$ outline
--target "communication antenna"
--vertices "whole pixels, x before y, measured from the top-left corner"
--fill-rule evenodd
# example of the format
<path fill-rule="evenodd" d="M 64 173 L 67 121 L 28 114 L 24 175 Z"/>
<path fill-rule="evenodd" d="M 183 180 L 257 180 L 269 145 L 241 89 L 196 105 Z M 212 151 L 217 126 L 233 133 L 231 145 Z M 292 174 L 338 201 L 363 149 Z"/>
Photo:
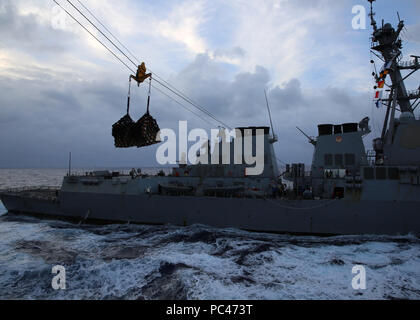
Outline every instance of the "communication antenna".
<path fill-rule="evenodd" d="M 68 176 L 71 176 L 71 167 L 72 155 L 70 151 L 69 156 L 69 167 Z"/>
<path fill-rule="evenodd" d="M 272 133 L 273 138 L 271 140 L 272 144 L 273 143 L 278 141 L 278 139 L 274 132 L 274 129 L 272 121 L 271 113 L 267 96 L 266 90 L 264 90 L 266 102 L 267 107 L 269 116 L 270 122 Z"/>
<path fill-rule="evenodd" d="M 368 0 L 369 3 L 370 1 L 370 13 L 369 15 L 371 19 L 371 24 L 376 32 L 377 29 L 377 25 L 376 22 L 374 18 L 375 14 L 373 11 L 373 2 L 377 1 L 375 0 Z"/>
<path fill-rule="evenodd" d="M 298 127 L 295 127 L 307 138 L 308 138 L 309 142 L 310 143 L 315 146 L 316 146 L 316 140 L 315 140 L 308 135 L 302 130 Z"/>

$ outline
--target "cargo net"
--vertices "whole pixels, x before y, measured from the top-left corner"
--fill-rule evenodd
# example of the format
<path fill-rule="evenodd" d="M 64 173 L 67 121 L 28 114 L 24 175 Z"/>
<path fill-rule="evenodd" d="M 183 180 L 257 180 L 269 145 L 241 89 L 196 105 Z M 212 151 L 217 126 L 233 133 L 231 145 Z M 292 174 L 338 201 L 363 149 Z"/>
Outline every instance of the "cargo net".
<path fill-rule="evenodd" d="M 159 134 L 160 129 L 158 125 L 156 120 L 148 113 L 144 114 L 131 128 L 131 135 L 134 141 L 136 147 L 142 147 L 152 145 L 161 142 Z"/>
<path fill-rule="evenodd" d="M 161 140 L 159 134 L 160 129 L 155 119 L 149 114 L 151 78 L 149 82 L 149 94 L 147 106 L 147 112 L 136 122 L 133 121 L 129 114 L 130 100 L 131 75 L 129 82 L 129 87 L 127 105 L 127 114 L 112 126 L 112 135 L 114 138 L 114 143 L 116 148 L 144 147 L 159 143 Z"/>
<path fill-rule="evenodd" d="M 160 129 L 155 119 L 148 113 L 146 113 L 135 123 L 128 114 L 122 118 L 112 126 L 112 133 L 114 140 L 115 147 L 119 148 L 142 147 L 149 146 L 161 142 L 159 134 Z"/>
<path fill-rule="evenodd" d="M 135 146 L 131 137 L 130 134 L 131 129 L 135 123 L 128 114 L 127 114 L 112 126 L 112 136 L 114 137 L 114 141 L 115 147 L 120 148 L 127 148 Z"/>

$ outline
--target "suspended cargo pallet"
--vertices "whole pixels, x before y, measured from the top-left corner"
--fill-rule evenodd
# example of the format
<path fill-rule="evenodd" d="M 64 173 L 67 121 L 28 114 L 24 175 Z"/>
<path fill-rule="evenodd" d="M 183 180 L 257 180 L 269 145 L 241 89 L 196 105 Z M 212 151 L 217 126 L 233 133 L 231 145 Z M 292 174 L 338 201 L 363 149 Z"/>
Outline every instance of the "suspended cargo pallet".
<path fill-rule="evenodd" d="M 158 134 L 160 130 L 156 120 L 149 113 L 151 89 L 151 76 L 149 82 L 149 89 L 147 107 L 146 113 L 135 123 L 129 115 L 130 101 L 131 80 L 134 76 L 130 76 L 129 83 L 129 87 L 127 103 L 127 114 L 112 126 L 112 134 L 114 138 L 114 143 L 116 148 L 145 147 L 161 142 L 160 138 Z"/>
<path fill-rule="evenodd" d="M 132 128 L 135 123 L 128 114 L 127 114 L 112 126 L 112 134 L 114 138 L 115 143 L 115 147 L 120 148 L 128 148 L 134 146 L 132 140 L 131 138 L 130 140 L 130 132 Z"/>
<path fill-rule="evenodd" d="M 161 142 L 158 136 L 160 129 L 155 119 L 147 112 L 147 113 L 140 118 L 131 128 L 131 132 L 130 135 L 135 143 L 135 146 L 142 147 L 152 145 Z"/>

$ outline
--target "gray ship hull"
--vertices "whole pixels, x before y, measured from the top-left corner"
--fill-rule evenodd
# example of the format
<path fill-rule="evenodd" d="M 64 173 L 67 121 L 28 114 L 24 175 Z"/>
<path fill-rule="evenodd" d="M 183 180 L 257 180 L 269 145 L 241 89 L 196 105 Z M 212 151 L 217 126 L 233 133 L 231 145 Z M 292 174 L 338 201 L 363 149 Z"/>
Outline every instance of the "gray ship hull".
<path fill-rule="evenodd" d="M 150 195 L 132 195 L 68 192 L 61 192 L 59 198 L 55 200 L 26 198 L 16 194 L 2 194 L 0 198 L 9 212 L 70 218 L 76 221 L 98 221 L 149 224 L 171 224 L 181 226 L 201 224 L 222 228 L 235 228 L 263 232 L 334 235 L 369 234 L 400 235 L 412 234 L 420 236 L 420 210 L 418 202 L 375 201 L 325 200 L 289 200 L 201 197 Z"/>

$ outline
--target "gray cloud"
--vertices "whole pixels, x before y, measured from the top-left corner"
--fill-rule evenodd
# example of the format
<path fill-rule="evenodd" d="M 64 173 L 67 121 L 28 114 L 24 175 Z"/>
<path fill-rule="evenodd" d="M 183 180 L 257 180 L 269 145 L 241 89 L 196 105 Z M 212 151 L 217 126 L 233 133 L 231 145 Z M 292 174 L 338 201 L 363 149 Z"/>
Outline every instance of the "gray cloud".
<path fill-rule="evenodd" d="M 283 88 L 276 87 L 270 91 L 271 98 L 276 105 L 280 105 L 282 109 L 286 109 L 296 107 L 294 108 L 298 108 L 306 105 L 302 92 L 301 88 L 301 84 L 298 79 L 294 78 L 289 81 L 290 82 L 285 83 Z"/>
<path fill-rule="evenodd" d="M 415 43 L 420 43 L 420 23 L 417 24 L 408 26 L 407 25 L 407 30 L 406 34 L 404 31 L 403 33 L 407 38 L 410 41 L 417 42 Z"/>
<path fill-rule="evenodd" d="M 66 167 L 68 151 L 73 151 L 74 166 L 86 167 L 116 166 L 120 167 L 145 166 L 155 166 L 155 146 L 141 149 L 118 150 L 113 147 L 111 127 L 125 112 L 127 88 L 127 75 L 121 72 L 120 66 L 109 62 L 113 69 L 91 71 L 87 68 L 86 77 L 78 78 L 68 71 L 51 70 L 46 67 L 49 57 L 64 58 L 67 50 L 84 50 L 73 47 L 74 35 L 68 32 L 54 30 L 49 25 L 40 25 L 33 16 L 19 16 L 10 1 L 6 0 L 0 9 L 0 35 L 3 39 L 0 47 L 8 47 L 20 52 L 28 52 L 41 58 L 45 66 L 35 65 L 28 66 L 11 65 L 1 70 L 24 77 L 11 77 L 4 75 L 0 77 L 0 167 Z M 200 54 L 178 73 L 172 75 L 168 80 L 223 121 L 232 126 L 269 125 L 263 90 L 267 89 L 276 132 L 280 139 L 275 147 L 279 158 L 287 162 L 311 162 L 312 148 L 294 126 L 299 126 L 311 135 L 315 135 L 318 123 L 337 123 L 358 121 L 372 112 L 369 93 L 350 92 L 343 88 L 330 87 L 318 90 L 305 88 L 299 78 L 291 78 L 281 85 L 273 85 L 271 72 L 262 66 L 238 73 L 204 54 Z M 176 128 L 179 120 L 188 120 L 190 129 L 196 127 L 211 128 L 207 124 L 158 92 L 152 90 L 151 112 L 162 128 Z M 144 85 L 139 88 L 133 86 L 131 116 L 136 120 L 145 112 L 147 91 Z M 215 51 L 215 57 L 233 58 L 247 56 L 242 48 L 237 47 L 233 49 L 220 49 Z M 318 10 L 326 1 L 314 3 L 308 0 L 308 5 Z M 75 68 L 73 72 L 78 73 L 80 68 Z"/>
<path fill-rule="evenodd" d="M 62 52 L 74 43 L 74 37 L 69 36 L 63 37 L 66 32 L 51 28 L 51 24 L 42 24 L 37 21 L 37 17 L 33 14 L 25 15 L 19 15 L 16 8 L 16 4 L 11 0 L 3 0 L 0 9 L 0 35 L 2 39 L 0 47 L 7 48 L 10 46 L 18 46 L 22 49 L 31 53 L 35 53 L 39 51 L 46 53 L 54 54 L 58 52 Z"/>
<path fill-rule="evenodd" d="M 112 146 L 111 125 L 125 113 L 126 87 L 100 81 L 68 82 L 64 88 L 54 88 L 54 80 L 46 81 L 41 85 L 35 81 L 25 80 L 23 86 L 13 85 L 11 91 L 4 79 L 0 84 L 0 105 L 7 107 L 1 109 L 0 145 L 2 146 L 1 167 L 17 166 L 22 167 L 46 167 L 65 166 L 68 152 L 73 151 L 75 165 L 83 167 L 118 166 L 155 166 L 154 157 L 156 146 L 143 149 L 117 150 Z M 312 150 L 303 137 L 296 131 L 295 126 L 299 125 L 311 134 L 315 134 L 317 122 L 334 121 L 357 121 L 364 116 L 365 96 L 351 96 L 344 91 L 331 88 L 315 93 L 302 91 L 299 79 L 292 79 L 281 86 L 275 86 L 268 91 L 276 132 L 281 138 L 276 147 L 279 158 L 285 161 L 299 161 L 309 163 Z M 264 67 L 258 67 L 252 71 L 238 74 L 231 80 L 225 79 L 221 66 L 205 55 L 199 55 L 196 59 L 173 79 L 181 79 L 172 83 L 182 84 L 185 93 L 206 107 L 219 118 L 232 126 L 255 125 L 265 125 L 269 124 L 263 90 L 270 86 L 270 75 Z M 210 128 L 210 126 L 154 90 L 152 94 L 151 112 L 158 120 L 161 127 L 177 128 L 178 120 L 188 120 L 190 130 L 194 127 Z M 145 112 L 146 88 L 133 88 L 132 118 L 137 119 Z"/>
<path fill-rule="evenodd" d="M 245 56 L 245 52 L 242 48 L 238 47 L 235 47 L 229 50 L 223 49 L 219 49 L 215 50 L 214 55 L 215 57 L 219 57 L 224 58 L 222 57 L 232 58 L 243 57 Z"/>

